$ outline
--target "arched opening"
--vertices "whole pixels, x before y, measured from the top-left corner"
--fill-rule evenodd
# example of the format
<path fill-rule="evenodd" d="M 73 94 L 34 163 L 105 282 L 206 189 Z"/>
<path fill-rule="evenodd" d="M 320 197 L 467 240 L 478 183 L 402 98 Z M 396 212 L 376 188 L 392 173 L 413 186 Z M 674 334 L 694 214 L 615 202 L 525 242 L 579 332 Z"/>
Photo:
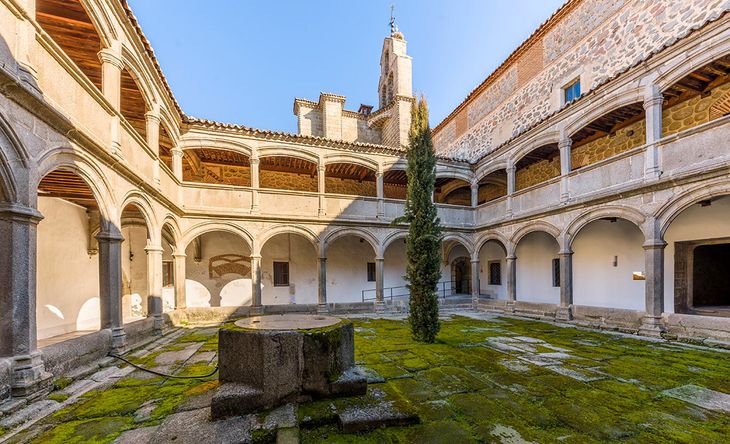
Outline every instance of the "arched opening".
<path fill-rule="evenodd" d="M 186 281 L 185 290 L 187 307 L 201 307 L 244 306 L 251 305 L 252 297 L 251 264 L 251 251 L 247 242 L 240 235 L 228 231 L 216 230 L 203 233 L 191 241 L 186 247 Z"/>
<path fill-rule="evenodd" d="M 173 229 L 169 223 L 165 223 L 162 228 L 161 232 L 162 246 L 162 293 L 162 306 L 164 312 L 176 309 L 175 278 L 175 264 L 173 254 L 175 253 L 177 240 Z"/>
<path fill-rule="evenodd" d="M 266 156 L 260 158 L 260 188 L 266 188 L 284 190 L 318 192 L 318 182 L 317 163 L 296 157 L 282 156 Z"/>
<path fill-rule="evenodd" d="M 480 294 L 492 299 L 507 300 L 507 295 L 506 287 L 507 281 L 506 270 L 506 249 L 498 240 L 489 240 L 482 245 L 479 251 L 480 271 Z"/>
<path fill-rule="evenodd" d="M 480 205 L 507 195 L 508 190 L 507 185 L 507 175 L 506 170 L 497 170 L 485 175 L 478 183 L 478 204 Z"/>
<path fill-rule="evenodd" d="M 460 179 L 441 177 L 443 178 L 436 178 L 434 192 L 434 199 L 435 203 L 470 206 L 471 204 L 471 190 L 470 185 L 467 181 Z"/>
<path fill-rule="evenodd" d="M 646 143 L 646 126 L 645 111 L 642 103 L 634 103 L 614 110 L 593 121 L 572 135 L 571 154 L 571 169 L 575 170 L 603 160 L 642 145 Z"/>
<path fill-rule="evenodd" d="M 407 183 L 408 185 L 406 170 L 392 169 L 391 170 L 385 171 L 383 176 L 384 188 L 384 198 L 391 199 L 405 200 L 407 197 Z"/>
<path fill-rule="evenodd" d="M 38 209 L 45 217 L 39 222 L 37 231 L 36 296 L 37 333 L 40 347 L 92 331 L 100 329 L 99 266 L 98 246 L 94 236 L 100 230 L 101 218 L 97 201 L 89 185 L 76 173 L 68 170 L 58 169 L 47 174 L 38 185 Z"/>
<path fill-rule="evenodd" d="M 645 264 L 643 245 L 644 236 L 640 229 L 633 223 L 621 218 L 610 217 L 593 221 L 581 228 L 574 238 L 572 244 L 573 256 L 572 260 L 573 274 L 573 304 L 578 305 L 636 310 L 645 310 L 645 284 L 644 280 Z"/>
<path fill-rule="evenodd" d="M 534 231 L 521 238 L 516 248 L 516 299 L 520 301 L 542 303 L 549 303 L 558 304 L 560 295 L 559 248 L 558 241 L 551 235 L 542 231 Z"/>
<path fill-rule="evenodd" d="M 730 223 L 730 196 L 720 196 L 698 202 L 686 208 L 671 223 L 663 236 L 667 244 L 665 251 L 665 311 L 710 316 L 730 316 L 730 281 Z"/>
<path fill-rule="evenodd" d="M 318 291 L 318 276 L 317 269 L 318 263 L 317 250 L 309 239 L 298 233 L 281 233 L 269 238 L 262 247 L 261 254 L 261 267 L 262 305 L 299 304 L 316 304 Z"/>
<path fill-rule="evenodd" d="M 437 289 L 439 296 L 466 295 L 471 294 L 471 265 L 470 254 L 468 250 L 462 243 L 457 240 L 443 240 L 442 249 L 443 261 L 441 269 L 441 278 L 440 283 Z"/>
<path fill-rule="evenodd" d="M 730 114 L 730 53 L 713 61 L 695 70 L 670 86 L 662 92 L 665 99 L 663 110 L 663 136 L 670 135 L 716 119 Z"/>
<path fill-rule="evenodd" d="M 325 172 L 325 193 L 352 195 L 375 197 L 377 194 L 375 170 L 358 164 L 344 163 L 331 163 L 326 165 Z"/>
<path fill-rule="evenodd" d="M 159 157 L 161 162 L 171 171 L 173 167 L 172 164 L 172 148 L 174 147 L 174 143 L 171 137 L 164 124 L 161 124 L 159 128 Z"/>
<path fill-rule="evenodd" d="M 98 54 L 102 47 L 101 38 L 83 5 L 77 0 L 35 0 L 36 19 L 40 25 L 54 40 L 98 89 L 102 89 L 102 73 L 101 64 Z"/>
<path fill-rule="evenodd" d="M 453 294 L 462 295 L 466 295 L 471 293 L 471 274 L 470 259 L 464 256 L 460 256 L 451 262 L 451 287 Z"/>
<path fill-rule="evenodd" d="M 121 232 L 124 239 L 121 246 L 122 282 L 122 313 L 124 324 L 145 318 L 149 313 L 150 282 L 148 278 L 149 265 L 146 247 L 150 246 L 150 230 L 144 214 L 138 204 L 130 203 L 124 207 L 121 216 Z"/>
<path fill-rule="evenodd" d="M 406 273 L 407 260 L 406 251 L 406 244 L 405 233 L 402 237 L 398 237 L 389 242 L 385 248 L 383 255 L 384 259 L 383 284 L 384 288 L 384 299 L 386 304 L 396 307 L 404 307 L 407 303 L 409 293 L 407 288 Z"/>
<path fill-rule="evenodd" d="M 121 73 L 121 86 L 120 109 L 121 113 L 127 121 L 142 138 L 146 140 L 146 114 L 149 109 L 135 77 L 124 67 Z M 151 147 L 153 150 L 157 147 Z"/>
<path fill-rule="evenodd" d="M 328 244 L 326 253 L 327 257 L 327 300 L 334 303 L 349 302 L 358 302 L 362 301 L 363 290 L 375 289 L 376 271 L 375 251 L 369 241 L 356 234 L 340 236 Z M 373 292 L 366 292 L 367 297 Z"/>
<path fill-rule="evenodd" d="M 557 143 L 553 143 L 538 147 L 526 154 L 515 163 L 515 190 L 521 190 L 533 186 L 557 177 L 561 174 L 560 157 L 559 151 Z"/>
<path fill-rule="evenodd" d="M 185 155 L 183 159 L 183 180 L 190 182 L 244 186 L 251 186 L 251 177 L 250 158 L 246 155 L 236 151 L 205 148 L 189 149 L 184 151 Z"/>

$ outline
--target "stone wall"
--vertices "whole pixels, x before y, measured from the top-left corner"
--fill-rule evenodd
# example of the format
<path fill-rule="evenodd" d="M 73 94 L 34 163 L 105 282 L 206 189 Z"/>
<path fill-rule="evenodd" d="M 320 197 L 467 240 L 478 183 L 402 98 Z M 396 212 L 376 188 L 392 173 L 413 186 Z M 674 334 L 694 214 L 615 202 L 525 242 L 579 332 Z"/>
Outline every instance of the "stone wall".
<path fill-rule="evenodd" d="M 726 99 L 730 93 L 730 84 L 725 84 L 712 90 L 711 94 L 706 97 L 696 96 L 686 101 L 680 103 L 670 108 L 663 109 L 663 135 L 667 136 L 710 121 L 712 120 L 711 113 L 712 106 L 719 102 Z"/>
<path fill-rule="evenodd" d="M 549 160 L 545 160 L 532 164 L 525 168 L 518 169 L 515 176 L 516 190 L 520 190 L 548 180 L 554 177 L 559 176 L 561 172 L 559 155 Z"/>
<path fill-rule="evenodd" d="M 533 46 L 522 52 L 507 69 L 467 105 L 468 112 L 475 117 L 483 116 L 478 122 L 469 120 L 469 129 L 462 135 L 457 133 L 455 119 L 448 122 L 434 136 L 438 154 L 458 159 L 475 161 L 496 148 L 503 140 L 521 133 L 556 110 L 560 104 L 556 102 L 554 91 L 570 80 L 569 76 L 580 75 L 583 92 L 587 92 L 598 84 L 640 61 L 652 53 L 671 43 L 691 29 L 716 18 L 730 7 L 726 0 L 698 0 L 690 2 L 675 0 L 659 0 L 651 1 L 585 0 L 571 10 L 541 37 L 543 50 L 542 56 L 545 68 L 523 87 L 516 87 L 508 95 L 512 82 L 506 79 L 517 69 L 516 79 L 525 78 L 525 73 L 520 74 L 519 70 L 534 70 L 535 63 L 521 63 L 521 58 L 534 57 Z M 485 103 L 502 103 L 490 112 Z M 501 134 L 495 141 L 497 131 Z"/>
<path fill-rule="evenodd" d="M 376 182 L 374 181 L 359 181 L 348 179 L 344 179 L 329 177 L 325 177 L 325 193 L 354 195 L 375 197 L 377 195 Z"/>
<path fill-rule="evenodd" d="M 587 143 L 581 145 L 577 145 L 571 148 L 571 166 L 572 170 L 587 166 L 644 144 L 646 140 L 645 125 L 645 119 L 629 125 L 615 132 L 615 134 L 605 136 Z"/>
<path fill-rule="evenodd" d="M 506 196 L 507 192 L 506 185 L 498 185 L 490 183 L 488 184 L 484 184 L 479 186 L 478 195 L 478 202 L 482 203 L 490 201 L 496 199 L 500 197 Z"/>

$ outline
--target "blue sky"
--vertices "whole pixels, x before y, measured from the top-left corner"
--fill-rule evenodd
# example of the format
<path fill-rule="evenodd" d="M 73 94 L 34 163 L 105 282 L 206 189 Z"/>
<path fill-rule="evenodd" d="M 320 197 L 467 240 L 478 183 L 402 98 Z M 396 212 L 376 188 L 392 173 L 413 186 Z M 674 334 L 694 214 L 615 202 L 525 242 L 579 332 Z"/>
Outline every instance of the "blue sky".
<path fill-rule="evenodd" d="M 267 129 L 296 132 L 296 120 L 291 110 L 295 96 L 317 101 L 320 91 L 344 95 L 347 99 L 346 108 L 356 110 L 361 102 L 377 106 L 377 87 L 382 40 L 389 32 L 390 5 L 395 3 L 397 24 L 405 36 L 413 63 L 415 92 L 426 96 L 430 107 L 432 127 L 445 117 L 528 36 L 562 4 L 564 0 L 419 0 L 316 1 L 168 0 L 128 0 L 153 48 L 176 97 L 188 115 Z"/>

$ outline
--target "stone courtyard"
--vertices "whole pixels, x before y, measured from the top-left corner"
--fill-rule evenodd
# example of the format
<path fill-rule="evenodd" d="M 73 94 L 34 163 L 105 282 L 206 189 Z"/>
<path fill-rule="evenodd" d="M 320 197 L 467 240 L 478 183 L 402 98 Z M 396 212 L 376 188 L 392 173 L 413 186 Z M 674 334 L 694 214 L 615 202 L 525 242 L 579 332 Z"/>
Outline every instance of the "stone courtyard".
<path fill-rule="evenodd" d="M 368 392 L 365 396 L 291 404 L 266 412 L 210 422 L 210 401 L 218 384 L 217 375 L 199 379 L 172 379 L 146 373 L 108 357 L 100 365 L 79 370 L 74 378 L 56 379 L 54 392 L 11 415 L 0 417 L 0 441 L 42 443 L 113 442 L 119 443 L 284 442 L 417 442 L 588 443 L 596 441 L 725 443 L 730 432 L 730 350 L 584 329 L 573 326 L 486 313 L 460 312 L 444 316 L 437 344 L 427 345 L 411 341 L 406 321 L 401 317 L 354 317 L 356 361 L 369 375 Z M 175 328 L 139 349 L 125 355 L 131 362 L 156 371 L 181 376 L 209 374 L 217 366 L 217 326 Z"/>

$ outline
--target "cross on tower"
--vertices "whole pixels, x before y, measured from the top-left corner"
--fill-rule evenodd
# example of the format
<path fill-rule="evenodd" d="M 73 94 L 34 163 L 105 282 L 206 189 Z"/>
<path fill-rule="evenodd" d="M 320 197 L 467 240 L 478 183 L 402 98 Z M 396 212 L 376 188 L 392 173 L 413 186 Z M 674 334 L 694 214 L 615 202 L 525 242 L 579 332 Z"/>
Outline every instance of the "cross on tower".
<path fill-rule="evenodd" d="M 397 32 L 397 27 L 395 24 L 395 19 L 394 12 L 395 6 L 393 5 L 391 5 L 391 14 L 390 21 L 391 35 Z"/>

